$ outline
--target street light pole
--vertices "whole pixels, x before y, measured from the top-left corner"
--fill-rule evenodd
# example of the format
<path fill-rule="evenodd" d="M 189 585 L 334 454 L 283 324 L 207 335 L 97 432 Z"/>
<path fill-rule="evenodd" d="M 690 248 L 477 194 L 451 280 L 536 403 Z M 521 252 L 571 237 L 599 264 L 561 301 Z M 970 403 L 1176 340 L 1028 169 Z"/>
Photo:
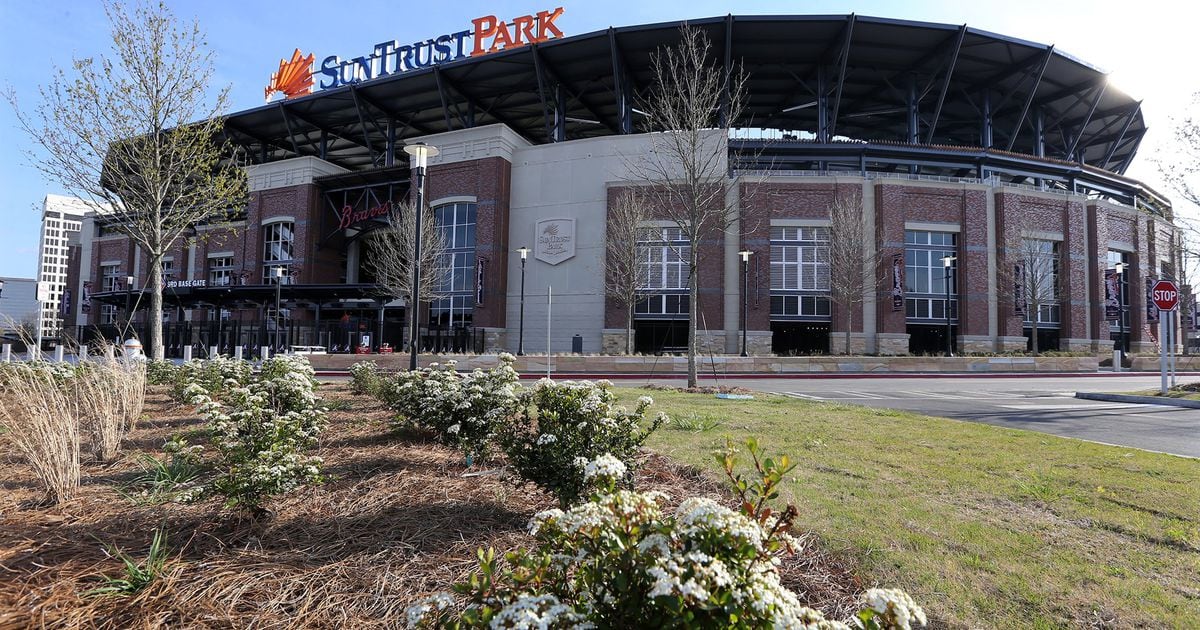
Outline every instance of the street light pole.
<path fill-rule="evenodd" d="M 127 335 L 132 332 L 133 326 L 131 308 L 131 293 L 135 279 L 133 276 L 126 276 L 126 295 L 125 306 L 126 328 L 125 334 Z M 40 342 L 39 344 L 39 353 L 40 351 Z"/>
<path fill-rule="evenodd" d="M 413 280 L 410 293 L 409 308 L 411 313 L 410 350 L 410 370 L 416 370 L 418 362 L 419 324 L 418 314 L 419 306 L 419 292 L 421 272 L 421 221 L 424 208 L 424 194 L 425 178 L 428 158 L 438 155 L 439 150 L 435 147 L 418 142 L 404 146 L 405 151 L 411 157 L 409 165 L 415 169 L 416 185 L 416 196 L 413 257 L 411 262 L 413 269 Z"/>
<path fill-rule="evenodd" d="M 530 248 L 523 246 L 517 250 L 519 252 L 521 261 L 521 272 L 519 322 L 519 342 L 517 356 L 524 356 L 523 345 L 524 313 L 525 297 L 525 279 L 526 261 Z"/>
<path fill-rule="evenodd" d="M 953 356 L 950 290 L 950 280 L 953 262 L 957 259 L 953 256 L 947 255 L 942 258 L 944 269 L 945 302 L 944 311 L 946 322 L 946 354 L 949 358 Z"/>
<path fill-rule="evenodd" d="M 748 261 L 753 252 L 748 250 L 744 250 L 737 253 L 741 258 L 743 270 L 742 287 L 742 294 L 741 325 L 742 330 L 741 351 L 740 356 L 747 357 L 747 320 L 748 298 Z"/>
<path fill-rule="evenodd" d="M 274 338 L 273 342 L 275 354 L 278 353 L 280 345 L 279 341 L 280 325 L 281 295 L 281 286 L 284 275 L 284 268 L 281 266 L 272 267 L 272 273 L 276 287 L 276 294 L 274 320 Z M 218 339 L 218 345 L 221 340 Z"/>

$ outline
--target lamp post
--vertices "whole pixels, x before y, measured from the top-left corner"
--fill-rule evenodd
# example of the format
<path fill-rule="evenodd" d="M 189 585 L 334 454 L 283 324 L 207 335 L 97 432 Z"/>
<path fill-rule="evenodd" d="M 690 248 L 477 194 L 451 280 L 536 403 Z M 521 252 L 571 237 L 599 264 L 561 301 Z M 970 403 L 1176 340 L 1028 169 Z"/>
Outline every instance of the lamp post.
<path fill-rule="evenodd" d="M 133 276 L 126 276 L 125 278 L 126 298 L 125 303 L 126 333 L 127 335 L 132 332 L 133 317 L 131 311 L 131 293 L 135 279 Z"/>
<path fill-rule="evenodd" d="M 521 261 L 521 272 L 519 322 L 519 342 L 517 356 L 524 356 L 523 347 L 524 310 L 525 298 L 525 274 L 527 257 L 530 250 L 527 246 L 523 246 L 517 250 L 519 252 Z"/>
<path fill-rule="evenodd" d="M 1123 262 L 1119 262 L 1114 265 L 1118 278 L 1118 342 L 1117 346 L 1122 362 L 1125 351 L 1125 281 L 1124 274 L 1127 264 Z"/>
<path fill-rule="evenodd" d="M 281 295 L 281 286 L 284 275 L 284 267 L 280 266 L 272 267 L 272 274 L 276 288 L 276 293 L 274 319 L 274 337 L 273 344 L 275 347 L 275 352 L 277 355 L 280 345 L 279 341 L 280 325 Z"/>
<path fill-rule="evenodd" d="M 944 310 L 946 322 L 946 356 L 953 356 L 952 330 L 951 315 L 950 282 L 952 267 L 956 257 L 948 255 L 942 258 L 944 270 L 945 303 Z"/>
<path fill-rule="evenodd" d="M 748 297 L 748 261 L 753 252 L 748 250 L 738 251 L 738 254 L 741 258 L 743 270 L 742 279 L 742 298 L 741 321 L 742 335 L 741 352 L 740 356 L 747 357 L 747 319 Z"/>
<path fill-rule="evenodd" d="M 416 195 L 413 256 L 412 260 L 413 278 L 409 308 L 411 312 L 410 351 L 410 370 L 416 370 L 418 359 L 419 327 L 418 312 L 421 269 L 421 220 L 424 208 L 424 185 L 428 158 L 438 155 L 439 150 L 435 147 L 418 142 L 404 146 L 404 151 L 410 155 L 410 167 L 415 168 L 416 186 Z"/>

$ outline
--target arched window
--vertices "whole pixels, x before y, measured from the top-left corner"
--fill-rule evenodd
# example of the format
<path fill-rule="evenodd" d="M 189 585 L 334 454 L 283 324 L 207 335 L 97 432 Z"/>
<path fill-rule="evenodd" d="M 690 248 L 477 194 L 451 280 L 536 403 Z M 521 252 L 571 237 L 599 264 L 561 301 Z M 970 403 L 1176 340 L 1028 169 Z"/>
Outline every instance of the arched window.
<path fill-rule="evenodd" d="M 291 284 L 290 268 L 293 260 L 294 238 L 294 223 L 289 221 L 279 221 L 262 226 L 264 248 L 262 280 L 263 284 L 271 284 L 275 282 L 275 268 L 282 268 L 282 283 Z"/>

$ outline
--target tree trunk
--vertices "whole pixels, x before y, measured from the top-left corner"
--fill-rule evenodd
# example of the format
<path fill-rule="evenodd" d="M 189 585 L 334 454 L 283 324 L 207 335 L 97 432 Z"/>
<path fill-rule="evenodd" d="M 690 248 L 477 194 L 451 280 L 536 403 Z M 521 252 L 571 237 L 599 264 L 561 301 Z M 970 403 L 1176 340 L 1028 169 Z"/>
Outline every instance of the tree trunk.
<path fill-rule="evenodd" d="M 1034 357 L 1038 356 L 1039 351 L 1038 338 L 1038 317 L 1040 309 L 1040 305 L 1036 299 L 1032 301 L 1031 310 L 1031 349 Z"/>
<path fill-rule="evenodd" d="M 853 316 L 851 307 L 847 306 L 846 309 L 845 326 L 844 337 L 845 341 L 844 354 L 849 355 L 851 354 L 850 346 L 851 340 L 851 329 Z"/>
<path fill-rule="evenodd" d="M 631 301 L 627 308 L 625 355 L 632 355 L 633 343 L 633 321 L 634 301 Z"/>
<path fill-rule="evenodd" d="M 148 279 L 148 287 L 150 291 L 150 305 L 148 319 L 149 338 L 147 344 L 148 356 L 155 360 L 162 360 L 164 357 L 162 321 L 162 257 L 161 253 L 148 256 L 149 260 Z"/>
<path fill-rule="evenodd" d="M 698 276 L 697 271 L 698 263 L 697 258 L 698 244 L 694 238 L 690 249 L 689 272 L 689 311 L 688 334 L 688 388 L 698 387 L 696 356 L 698 352 L 697 332 L 698 306 Z"/>

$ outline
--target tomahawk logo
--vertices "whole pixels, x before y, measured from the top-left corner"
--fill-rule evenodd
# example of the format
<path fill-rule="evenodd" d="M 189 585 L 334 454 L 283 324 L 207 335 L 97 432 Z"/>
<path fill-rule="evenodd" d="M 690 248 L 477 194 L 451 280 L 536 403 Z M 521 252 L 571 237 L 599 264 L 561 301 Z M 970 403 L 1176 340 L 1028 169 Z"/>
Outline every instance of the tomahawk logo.
<path fill-rule="evenodd" d="M 297 47 L 290 60 L 280 60 L 278 71 L 272 74 L 270 81 L 264 92 L 265 99 L 269 102 L 273 93 L 281 93 L 288 99 L 311 93 L 313 88 L 312 65 L 315 57 L 312 53 L 303 58 L 301 52 Z"/>

